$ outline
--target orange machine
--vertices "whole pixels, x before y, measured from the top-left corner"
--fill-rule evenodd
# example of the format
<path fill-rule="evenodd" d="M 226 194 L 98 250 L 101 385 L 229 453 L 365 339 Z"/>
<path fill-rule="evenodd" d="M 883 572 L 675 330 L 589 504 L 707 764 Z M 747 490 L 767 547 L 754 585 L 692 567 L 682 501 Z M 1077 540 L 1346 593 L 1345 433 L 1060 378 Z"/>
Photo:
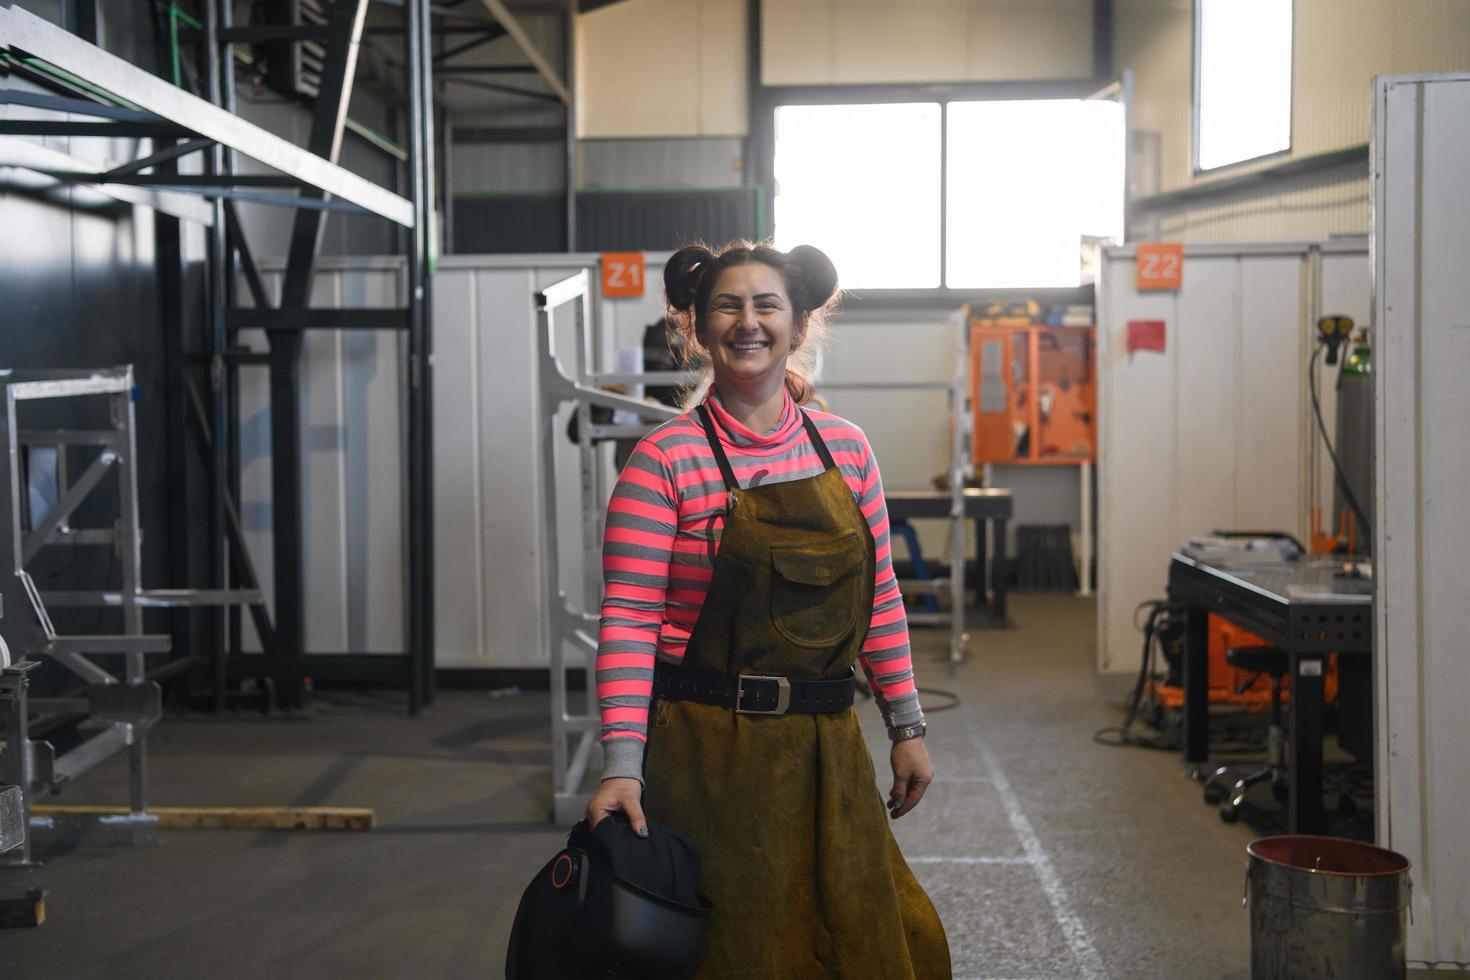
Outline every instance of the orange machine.
<path fill-rule="evenodd" d="M 973 455 L 975 462 L 1041 465 L 1086 463 L 1094 458 L 1096 429 L 1095 338 L 1094 327 L 1042 326 L 1023 316 L 979 316 L 970 318 L 972 397 L 975 415 Z"/>
<path fill-rule="evenodd" d="M 1221 617 L 1210 614 L 1208 631 L 1208 695 L 1210 704 L 1240 705 L 1253 710 L 1269 706 L 1271 697 L 1270 679 L 1265 675 L 1260 675 L 1246 688 L 1252 674 L 1237 669 L 1226 661 L 1226 651 L 1235 647 L 1267 645 L 1265 640 Z M 1183 703 L 1183 689 L 1153 681 L 1153 697 L 1166 710 L 1181 710 Z M 1324 675 L 1324 702 L 1331 703 L 1336 699 L 1338 684 L 1336 654 L 1329 654 Z M 1289 703 L 1290 677 L 1283 677 L 1283 703 Z"/>

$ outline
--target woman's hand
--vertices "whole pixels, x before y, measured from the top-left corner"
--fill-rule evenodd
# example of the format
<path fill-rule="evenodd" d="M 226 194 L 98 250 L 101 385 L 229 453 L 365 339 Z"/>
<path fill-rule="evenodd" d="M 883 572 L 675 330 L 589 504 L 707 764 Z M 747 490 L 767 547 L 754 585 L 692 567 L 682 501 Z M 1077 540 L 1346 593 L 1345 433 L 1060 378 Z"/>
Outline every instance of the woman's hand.
<path fill-rule="evenodd" d="M 918 804 L 935 775 L 922 736 L 895 742 L 891 748 L 890 761 L 894 776 L 894 783 L 887 804 L 892 818 L 897 819 L 911 810 Z"/>
<path fill-rule="evenodd" d="M 602 780 L 597 791 L 587 805 L 586 816 L 590 827 L 595 828 L 599 822 L 613 812 L 622 811 L 627 815 L 634 830 L 640 837 L 648 837 L 646 821 L 641 805 L 642 785 L 638 779 L 627 777 L 612 777 Z"/>

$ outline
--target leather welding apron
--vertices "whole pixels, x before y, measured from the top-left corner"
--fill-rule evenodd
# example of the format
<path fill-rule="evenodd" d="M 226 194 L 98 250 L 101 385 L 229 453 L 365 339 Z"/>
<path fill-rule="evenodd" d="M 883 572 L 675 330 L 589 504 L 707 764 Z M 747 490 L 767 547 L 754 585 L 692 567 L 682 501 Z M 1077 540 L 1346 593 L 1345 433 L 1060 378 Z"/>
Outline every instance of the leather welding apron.
<path fill-rule="evenodd" d="M 644 812 L 679 829 L 696 843 L 703 866 L 701 889 L 713 902 L 707 951 L 699 978 L 949 978 L 951 967 L 946 935 L 931 902 L 909 869 L 893 837 L 870 755 L 853 708 L 833 713 L 748 714 L 685 700 L 658 699 L 652 704 L 645 764 Z M 874 595 L 875 545 L 867 521 L 806 412 L 802 419 L 826 470 L 816 477 L 740 490 L 705 407 L 699 411 L 727 487 L 730 502 L 706 600 L 687 646 L 684 667 L 727 673 L 783 675 L 793 679 L 838 677 L 852 668 L 868 631 Z"/>

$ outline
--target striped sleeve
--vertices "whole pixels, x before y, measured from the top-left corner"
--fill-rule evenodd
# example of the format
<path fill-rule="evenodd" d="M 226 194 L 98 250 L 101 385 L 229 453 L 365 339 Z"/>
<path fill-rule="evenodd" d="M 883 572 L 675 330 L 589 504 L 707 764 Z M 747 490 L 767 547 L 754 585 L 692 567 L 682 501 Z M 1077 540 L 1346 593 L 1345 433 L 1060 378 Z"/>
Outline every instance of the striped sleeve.
<path fill-rule="evenodd" d="M 854 488 L 861 511 L 867 520 L 875 542 L 875 580 L 873 612 L 869 630 L 859 656 L 859 662 L 868 679 L 870 687 L 890 727 L 905 727 L 923 721 L 913 669 L 906 612 L 892 563 L 889 520 L 876 458 L 861 431 L 853 427 L 861 454 L 858 485 Z"/>
<path fill-rule="evenodd" d="M 646 438 L 634 449 L 615 486 L 608 506 L 603 551 L 604 594 L 595 667 L 597 693 L 601 716 L 601 742 L 604 753 L 604 777 L 641 777 L 657 642 L 663 618 L 678 517 L 678 498 L 672 465 L 660 447 Z"/>

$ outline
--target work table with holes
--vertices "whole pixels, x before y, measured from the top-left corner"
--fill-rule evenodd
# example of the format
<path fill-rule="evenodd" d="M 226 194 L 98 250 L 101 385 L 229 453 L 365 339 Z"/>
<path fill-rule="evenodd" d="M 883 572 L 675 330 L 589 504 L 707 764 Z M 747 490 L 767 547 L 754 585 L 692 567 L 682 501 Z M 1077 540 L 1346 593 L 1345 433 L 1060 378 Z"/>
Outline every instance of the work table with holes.
<path fill-rule="evenodd" d="M 1196 768 L 1208 759 L 1208 613 L 1214 613 L 1252 632 L 1287 654 L 1291 689 L 1288 731 L 1290 750 L 1288 770 L 1288 833 L 1320 834 L 1326 825 L 1323 804 L 1323 659 L 1328 652 L 1344 656 L 1369 656 L 1372 646 L 1373 580 L 1341 574 L 1342 563 L 1311 559 L 1296 561 L 1204 562 L 1176 552 L 1169 563 L 1169 600 L 1185 607 L 1187 623 L 1184 648 L 1184 760 Z"/>

